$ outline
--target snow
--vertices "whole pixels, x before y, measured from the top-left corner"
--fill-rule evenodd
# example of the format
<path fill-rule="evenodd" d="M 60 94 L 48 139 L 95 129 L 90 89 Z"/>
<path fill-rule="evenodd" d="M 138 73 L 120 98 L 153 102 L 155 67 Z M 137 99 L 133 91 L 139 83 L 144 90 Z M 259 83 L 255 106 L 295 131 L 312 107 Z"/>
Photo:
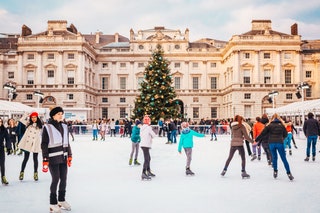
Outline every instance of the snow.
<path fill-rule="evenodd" d="M 91 135 L 75 135 L 75 141 L 71 142 L 73 153 L 73 163 L 69 171 L 66 199 L 71 204 L 73 213 L 143 213 L 147 212 L 160 213 L 175 213 L 179 212 L 190 213 L 199 212 L 203 213 L 222 212 L 319 212 L 320 208 L 319 197 L 320 157 L 314 162 L 304 162 L 306 145 L 306 139 L 296 137 L 298 149 L 293 149 L 293 155 L 287 157 L 295 180 L 290 182 L 287 177 L 281 160 L 278 161 L 279 173 L 278 178 L 274 179 L 272 175 L 273 169 L 267 165 L 265 154 L 260 161 L 256 160 L 252 162 L 247 156 L 247 172 L 251 175 L 251 179 L 242 179 L 240 175 L 241 157 L 236 153 L 225 176 L 221 178 L 220 174 L 229 153 L 230 135 L 218 135 L 218 141 L 210 141 L 210 135 L 203 138 L 194 138 L 195 143 L 191 168 L 196 176 L 185 176 L 185 164 L 186 158 L 183 151 L 180 155 L 177 151 L 177 144 L 165 144 L 167 138 L 159 137 L 154 139 L 151 151 L 151 169 L 157 176 L 150 181 L 141 181 L 141 174 L 142 166 L 129 166 L 128 163 L 131 150 L 131 142 L 129 138 L 111 138 L 107 136 L 105 141 L 91 141 Z M 33 181 L 33 161 L 31 155 L 25 171 L 25 179 L 19 182 L 18 178 L 22 160 L 22 156 L 6 156 L 6 175 L 9 182 L 8 186 L 0 185 L 0 213 L 23 213 L 38 213 L 49 212 L 49 190 L 51 179 L 50 173 L 43 173 L 39 163 L 39 182 Z M 139 161 L 143 164 L 143 158 L 141 150 L 139 150 Z M 39 156 L 39 162 L 43 159 Z"/>

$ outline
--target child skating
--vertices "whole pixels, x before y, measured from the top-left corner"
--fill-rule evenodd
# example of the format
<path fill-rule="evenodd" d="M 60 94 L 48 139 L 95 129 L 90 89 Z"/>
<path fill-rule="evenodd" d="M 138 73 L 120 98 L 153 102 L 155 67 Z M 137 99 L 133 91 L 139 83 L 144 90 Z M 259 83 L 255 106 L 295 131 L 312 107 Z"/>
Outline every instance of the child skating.
<path fill-rule="evenodd" d="M 198 133 L 194 131 L 189 128 L 189 124 L 186 122 L 182 122 L 184 123 L 181 123 L 182 130 L 178 147 L 178 151 L 181 155 L 181 151 L 183 147 L 184 148 L 186 155 L 187 159 L 186 166 L 186 175 L 193 175 L 195 174 L 191 171 L 190 167 L 192 156 L 193 140 L 193 136 L 199 137 L 203 137 L 206 135 Z"/>

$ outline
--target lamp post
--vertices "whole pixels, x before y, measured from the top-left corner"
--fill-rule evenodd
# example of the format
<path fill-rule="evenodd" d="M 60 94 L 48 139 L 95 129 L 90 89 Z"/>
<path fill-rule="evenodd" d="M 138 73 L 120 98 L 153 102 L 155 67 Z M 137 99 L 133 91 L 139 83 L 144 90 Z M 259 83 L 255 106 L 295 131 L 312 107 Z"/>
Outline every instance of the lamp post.
<path fill-rule="evenodd" d="M 7 83 L 3 85 L 3 88 L 7 90 L 8 90 L 8 98 L 11 103 L 11 101 L 13 98 L 14 100 L 17 95 L 15 92 L 16 91 L 16 87 L 11 83 Z"/>
<path fill-rule="evenodd" d="M 272 105 L 273 111 L 274 114 L 275 103 L 274 99 L 275 101 L 275 96 L 279 95 L 279 92 L 277 91 L 273 91 L 268 94 L 269 98 L 271 98 Z M 270 103 L 270 100 L 269 101 Z"/>
<path fill-rule="evenodd" d="M 39 91 L 34 91 L 34 93 L 33 94 L 38 97 L 37 106 L 37 108 L 40 108 L 39 105 L 44 96 L 44 94 Z"/>
<path fill-rule="evenodd" d="M 304 101 L 304 91 L 305 89 L 309 89 L 310 87 L 310 85 L 309 84 L 305 82 L 301 82 L 297 88 L 298 92 L 296 94 L 299 99 L 300 97 L 303 104 Z M 304 123 L 305 117 L 305 113 L 303 109 L 302 111 L 302 124 Z M 300 91 L 302 92 L 299 92 Z"/>

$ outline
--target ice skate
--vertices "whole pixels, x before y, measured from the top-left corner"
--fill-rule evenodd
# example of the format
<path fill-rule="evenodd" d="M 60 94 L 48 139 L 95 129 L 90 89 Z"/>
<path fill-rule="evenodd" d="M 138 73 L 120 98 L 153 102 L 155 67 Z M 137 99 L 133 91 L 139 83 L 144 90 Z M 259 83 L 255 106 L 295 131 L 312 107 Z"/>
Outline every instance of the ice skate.
<path fill-rule="evenodd" d="M 250 175 L 245 172 L 247 171 L 243 171 L 241 174 L 242 179 L 249 178 L 250 178 Z"/>
<path fill-rule="evenodd" d="M 274 170 L 273 175 L 274 178 L 277 178 L 278 174 L 278 171 L 276 170 Z"/>
<path fill-rule="evenodd" d="M 225 169 L 221 172 L 221 176 L 224 176 L 225 175 L 227 170 Z"/>
<path fill-rule="evenodd" d="M 189 169 L 191 168 L 187 168 L 186 170 L 186 174 L 187 176 L 190 175 L 191 176 L 196 175 Z"/>
<path fill-rule="evenodd" d="M 252 157 L 251 161 L 253 161 L 258 158 L 257 157 L 254 153 L 254 155 L 252 155 Z"/>
<path fill-rule="evenodd" d="M 289 155 L 292 155 L 292 152 L 290 148 L 289 153 Z"/>
<path fill-rule="evenodd" d="M 34 175 L 34 180 L 37 181 L 38 181 L 38 172 L 35 172 Z"/>
<path fill-rule="evenodd" d="M 312 159 L 312 161 L 315 161 L 315 156 L 313 156 Z"/>
<path fill-rule="evenodd" d="M 155 177 L 156 175 L 151 172 L 151 170 L 147 170 L 147 175 L 150 177 Z"/>
<path fill-rule="evenodd" d="M 23 180 L 24 178 L 24 172 L 20 172 L 19 179 L 19 180 Z"/>
<path fill-rule="evenodd" d="M 2 175 L 1 182 L 3 185 L 8 185 L 9 183 L 4 175 L 3 177 Z"/>
<path fill-rule="evenodd" d="M 58 201 L 58 205 L 61 209 L 69 211 L 71 211 L 71 207 L 69 203 L 66 201 Z"/>
<path fill-rule="evenodd" d="M 309 161 L 309 157 L 307 157 L 303 160 L 305 161 Z"/>
<path fill-rule="evenodd" d="M 132 161 L 133 161 L 131 157 L 129 160 L 129 165 L 132 165 Z"/>
<path fill-rule="evenodd" d="M 289 179 L 291 182 L 294 178 L 291 173 L 287 173 Z"/>
<path fill-rule="evenodd" d="M 136 158 L 134 161 L 134 165 L 141 165 L 137 160 Z"/>
<path fill-rule="evenodd" d="M 61 213 L 61 211 L 60 207 L 56 204 L 54 205 L 50 204 L 50 213 Z"/>
<path fill-rule="evenodd" d="M 143 172 L 141 178 L 143 180 L 151 180 L 151 176 L 150 178 L 146 173 L 147 172 Z"/>
<path fill-rule="evenodd" d="M 258 158 L 259 162 L 261 160 L 261 156 L 259 154 Z"/>

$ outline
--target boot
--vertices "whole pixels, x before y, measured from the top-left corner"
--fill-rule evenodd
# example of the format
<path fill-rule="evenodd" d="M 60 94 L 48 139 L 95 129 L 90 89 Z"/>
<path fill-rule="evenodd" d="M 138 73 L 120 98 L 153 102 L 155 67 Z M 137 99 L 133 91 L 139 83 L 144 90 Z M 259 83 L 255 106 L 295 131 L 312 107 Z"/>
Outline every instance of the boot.
<path fill-rule="evenodd" d="M 254 155 L 252 155 L 252 157 L 251 161 L 253 161 L 258 158 L 257 157 L 254 153 Z"/>
<path fill-rule="evenodd" d="M 277 178 L 278 174 L 278 171 L 276 170 L 274 170 L 273 177 L 276 178 Z"/>
<path fill-rule="evenodd" d="M 58 201 L 58 206 L 62 209 L 69 211 L 71 211 L 71 207 L 69 203 L 66 201 Z"/>
<path fill-rule="evenodd" d="M 258 160 L 260 161 L 261 160 L 261 156 L 259 154 L 258 156 Z"/>
<path fill-rule="evenodd" d="M 24 178 L 24 172 L 20 172 L 19 179 L 19 180 L 23 180 Z"/>
<path fill-rule="evenodd" d="M 186 168 L 186 175 L 194 175 L 194 173 L 189 169 L 191 168 Z"/>
<path fill-rule="evenodd" d="M 37 181 L 38 181 L 38 172 L 34 172 L 34 180 Z"/>
<path fill-rule="evenodd" d="M 132 161 L 133 161 L 131 157 L 129 160 L 129 165 L 132 165 Z"/>
<path fill-rule="evenodd" d="M 289 153 L 289 155 L 292 155 L 292 150 L 290 148 Z"/>
<path fill-rule="evenodd" d="M 144 180 L 151 180 L 151 177 L 148 176 L 145 170 L 142 174 L 141 179 Z"/>
<path fill-rule="evenodd" d="M 61 213 L 61 211 L 60 207 L 56 204 L 55 205 L 51 204 L 50 205 L 50 213 Z"/>
<path fill-rule="evenodd" d="M 134 165 L 141 165 L 137 160 L 136 158 L 134 161 Z"/>
<path fill-rule="evenodd" d="M 288 173 L 287 174 L 290 181 L 291 179 L 291 182 L 294 178 L 290 172 Z"/>
<path fill-rule="evenodd" d="M 147 175 L 150 177 L 155 177 L 156 175 L 152 173 L 150 169 L 148 170 L 147 171 Z"/>
<path fill-rule="evenodd" d="M 312 161 L 315 161 L 315 156 L 313 156 L 312 159 Z"/>
<path fill-rule="evenodd" d="M 1 180 L 2 184 L 6 185 L 10 184 L 9 183 L 6 178 L 5 176 L 2 176 Z"/>
<path fill-rule="evenodd" d="M 245 172 L 247 171 L 242 171 L 241 176 L 243 179 L 246 178 L 250 178 L 250 175 Z"/>
<path fill-rule="evenodd" d="M 221 172 L 221 176 L 224 176 L 225 175 L 227 170 L 225 169 Z"/>
<path fill-rule="evenodd" d="M 303 160 L 305 161 L 309 161 L 309 157 L 307 157 Z"/>

